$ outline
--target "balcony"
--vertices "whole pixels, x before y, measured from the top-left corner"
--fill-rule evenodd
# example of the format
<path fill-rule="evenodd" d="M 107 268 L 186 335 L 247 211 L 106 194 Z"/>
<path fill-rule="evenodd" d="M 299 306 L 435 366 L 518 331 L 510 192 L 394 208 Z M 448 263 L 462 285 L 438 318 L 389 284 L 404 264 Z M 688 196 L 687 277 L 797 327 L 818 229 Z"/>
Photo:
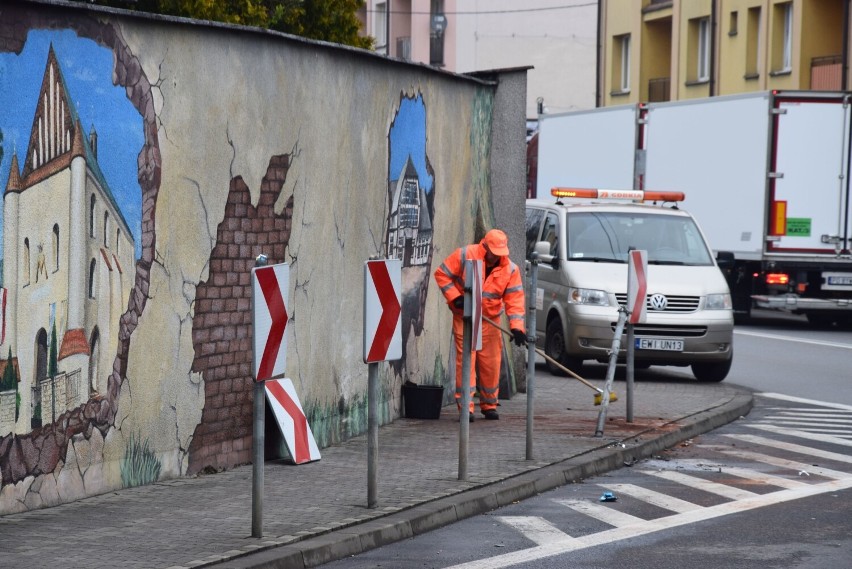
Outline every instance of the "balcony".
<path fill-rule="evenodd" d="M 670 77 L 665 77 L 663 78 L 656 78 L 648 80 L 648 102 L 664 102 L 670 100 Z"/>
<path fill-rule="evenodd" d="M 843 89 L 842 82 L 842 55 L 832 55 L 830 56 L 816 57 L 811 60 L 811 80 L 810 88 L 813 90 L 825 90 L 838 91 Z"/>

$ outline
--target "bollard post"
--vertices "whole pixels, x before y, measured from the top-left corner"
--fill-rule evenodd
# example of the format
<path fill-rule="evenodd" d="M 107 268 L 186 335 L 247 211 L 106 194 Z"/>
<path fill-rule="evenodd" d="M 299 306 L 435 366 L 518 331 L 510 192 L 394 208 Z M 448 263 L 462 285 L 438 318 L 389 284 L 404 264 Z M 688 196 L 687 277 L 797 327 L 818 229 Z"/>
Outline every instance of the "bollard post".
<path fill-rule="evenodd" d="M 253 455 L 252 478 L 252 538 L 263 538 L 262 520 L 263 514 L 264 463 L 265 425 L 265 398 L 264 381 L 255 381 L 253 392 Z M 255 267 L 267 266 L 268 258 L 265 254 L 261 254 L 256 258 Z M 251 312 L 254 313 L 254 305 Z M 254 303 L 254 296 L 251 301 Z"/>
<path fill-rule="evenodd" d="M 528 308 L 527 345 L 528 352 L 527 357 L 527 412 L 526 435 L 526 460 L 533 460 L 534 404 L 534 397 L 536 345 L 536 295 L 537 287 L 538 253 L 532 252 L 530 262 L 530 281 L 527 293 Z"/>

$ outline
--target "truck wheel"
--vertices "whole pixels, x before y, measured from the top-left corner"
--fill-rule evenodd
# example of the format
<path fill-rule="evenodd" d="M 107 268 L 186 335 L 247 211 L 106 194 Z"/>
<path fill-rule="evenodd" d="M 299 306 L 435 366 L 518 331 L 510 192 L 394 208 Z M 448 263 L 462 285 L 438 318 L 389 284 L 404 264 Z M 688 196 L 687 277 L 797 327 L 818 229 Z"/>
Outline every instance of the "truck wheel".
<path fill-rule="evenodd" d="M 726 378 L 730 370 L 732 363 L 732 358 L 724 362 L 702 363 L 693 363 L 691 367 L 694 375 L 699 382 L 721 382 Z"/>
<path fill-rule="evenodd" d="M 565 341 L 561 320 L 556 318 L 548 324 L 546 332 L 545 349 L 545 353 L 551 358 L 572 371 L 579 374 L 583 363 L 582 359 L 569 357 L 566 350 Z M 561 376 L 567 376 L 568 374 L 550 361 L 546 361 L 548 371 L 554 375 Z"/>

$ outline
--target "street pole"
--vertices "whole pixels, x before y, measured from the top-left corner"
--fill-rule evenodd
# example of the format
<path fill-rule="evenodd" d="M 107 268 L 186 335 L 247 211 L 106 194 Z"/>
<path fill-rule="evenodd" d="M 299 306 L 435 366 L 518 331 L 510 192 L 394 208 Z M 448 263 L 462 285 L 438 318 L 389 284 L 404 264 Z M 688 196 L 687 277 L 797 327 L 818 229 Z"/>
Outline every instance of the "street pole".
<path fill-rule="evenodd" d="M 631 424 L 634 418 L 633 411 L 634 379 L 635 367 L 634 361 L 635 353 L 635 340 L 634 325 L 628 322 L 627 325 L 627 352 L 626 375 L 626 421 Z"/>
<path fill-rule="evenodd" d="M 264 479 L 265 409 L 265 394 L 264 381 L 255 381 L 253 393 L 253 457 L 252 480 L 252 538 L 263 538 L 263 497 Z M 262 253 L 256 258 L 255 267 L 267 266 L 268 257 Z M 252 295 L 252 315 L 254 311 L 254 295 Z M 252 361 L 257 361 L 254 355 Z"/>
<path fill-rule="evenodd" d="M 536 344 L 536 294 L 537 288 L 538 254 L 533 251 L 530 262 L 530 285 L 527 292 L 528 310 L 527 339 L 528 348 L 527 361 L 527 411 L 526 434 L 526 460 L 533 460 L 534 403 L 535 363 L 536 354 L 535 350 Z"/>
<path fill-rule="evenodd" d="M 468 478 L 468 450 L 471 394 L 470 389 L 471 357 L 472 331 L 472 313 L 473 309 L 471 292 L 472 288 L 471 280 L 473 275 L 472 262 L 468 260 L 465 264 L 464 304 L 463 317 L 463 338 L 461 380 L 461 407 L 459 415 L 460 426 L 459 447 L 458 479 L 465 482 Z"/>
<path fill-rule="evenodd" d="M 378 459 L 378 363 L 370 363 L 368 366 L 368 508 L 377 508 L 377 501 L 378 487 L 377 483 Z"/>

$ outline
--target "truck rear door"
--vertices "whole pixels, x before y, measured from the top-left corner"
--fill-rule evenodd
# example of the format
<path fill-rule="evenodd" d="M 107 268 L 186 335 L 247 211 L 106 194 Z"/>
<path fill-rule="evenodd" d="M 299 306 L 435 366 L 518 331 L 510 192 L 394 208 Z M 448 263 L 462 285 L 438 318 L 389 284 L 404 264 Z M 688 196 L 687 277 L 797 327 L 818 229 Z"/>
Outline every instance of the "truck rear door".
<path fill-rule="evenodd" d="M 842 95 L 813 96 L 788 94 L 776 96 L 773 101 L 772 136 L 769 179 L 769 218 L 767 222 L 767 253 L 800 253 L 833 255 L 850 248 L 849 221 L 850 215 L 849 180 L 850 106 Z"/>

